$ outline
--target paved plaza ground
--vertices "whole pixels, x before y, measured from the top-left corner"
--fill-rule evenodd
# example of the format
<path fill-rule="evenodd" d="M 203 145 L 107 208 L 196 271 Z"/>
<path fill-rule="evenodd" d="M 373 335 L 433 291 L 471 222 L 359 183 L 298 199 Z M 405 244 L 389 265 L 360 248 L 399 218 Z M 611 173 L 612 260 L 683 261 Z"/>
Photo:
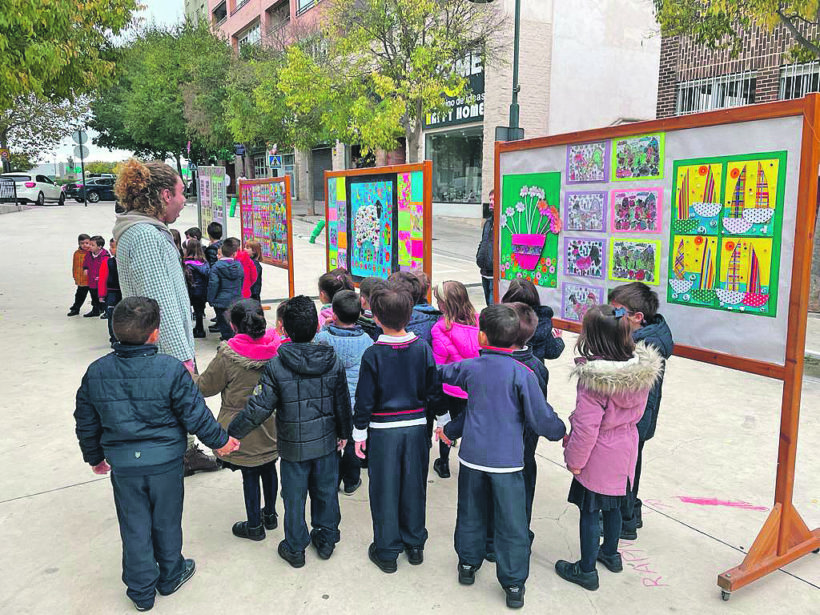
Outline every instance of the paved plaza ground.
<path fill-rule="evenodd" d="M 556 560 L 578 558 L 578 510 L 565 500 L 571 479 L 563 464 L 560 444 L 542 441 L 538 450 L 538 480 L 532 528 L 536 534 L 526 595 L 526 611 L 560 613 L 734 613 L 799 614 L 820 613 L 820 555 L 810 555 L 721 601 L 716 575 L 740 562 L 767 516 L 773 498 L 781 386 L 775 381 L 675 358 L 669 362 L 657 436 L 645 446 L 642 485 L 645 524 L 636 542 L 621 545 L 626 567 L 619 576 L 600 569 L 601 589 L 593 594 L 559 579 L 552 570 Z M 120 541 L 109 478 L 95 476 L 82 460 L 74 433 L 74 396 L 87 365 L 109 351 L 104 320 L 65 317 L 74 293 L 70 262 L 78 233 L 110 235 L 114 219 L 112 203 L 29 209 L 0 217 L 5 246 L 0 273 L 0 326 L 4 334 L 4 365 L 0 371 L 0 464 L 3 470 L 0 493 L 0 613 L 96 615 L 134 612 L 121 581 Z M 427 512 L 429 536 L 422 567 L 410 567 L 402 556 L 397 575 L 384 575 L 368 561 L 366 550 L 372 533 L 366 488 L 342 500 L 341 542 L 330 561 L 322 561 L 309 549 L 305 568 L 294 570 L 275 555 L 282 527 L 257 544 L 232 537 L 231 524 L 244 518 L 241 477 L 228 470 L 186 478 L 184 554 L 197 560 L 197 574 L 177 595 L 157 599 L 154 612 L 161 614 L 214 613 L 501 613 L 506 609 L 493 564 L 484 564 L 473 588 L 457 584 L 453 533 L 456 507 L 457 463 L 451 479 L 441 480 L 431 470 Z M 820 380 L 805 380 L 794 502 L 811 529 L 820 525 Z M 435 218 L 434 282 L 455 278 L 474 285 L 480 281 L 473 260 L 481 228 L 476 223 Z M 324 246 L 307 244 L 311 220 L 295 221 L 296 292 L 316 295 L 316 278 L 324 270 Z M 575 389 L 570 377 L 572 336 L 567 336 L 568 348 L 560 359 L 550 362 L 550 401 L 565 421 L 574 406 Z M 263 299 L 272 303 L 287 295 L 285 272 L 264 266 Z M 202 370 L 216 353 L 217 335 L 197 341 L 197 360 Z M 820 319 L 811 318 L 808 347 L 820 351 Z M 174 227 L 182 230 L 196 223 L 195 206 L 188 206 Z M 477 306 L 484 304 L 479 284 L 470 288 Z M 218 413 L 219 398 L 210 398 L 210 409 Z M 238 235 L 238 221 L 232 220 L 231 235 Z"/>

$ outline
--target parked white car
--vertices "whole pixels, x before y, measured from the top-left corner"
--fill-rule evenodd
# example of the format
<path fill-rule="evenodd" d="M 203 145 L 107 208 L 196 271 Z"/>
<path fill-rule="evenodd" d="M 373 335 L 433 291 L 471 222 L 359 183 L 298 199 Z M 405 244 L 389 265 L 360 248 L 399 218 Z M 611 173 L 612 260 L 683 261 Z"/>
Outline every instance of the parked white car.
<path fill-rule="evenodd" d="M 39 205 L 45 205 L 46 201 L 53 201 L 60 205 L 64 205 L 65 201 L 65 196 L 60 186 L 57 186 L 49 177 L 42 175 L 34 175 L 27 173 L 14 172 L 0 175 L 0 177 L 13 179 L 15 181 L 17 197 L 20 202 L 30 202 Z"/>

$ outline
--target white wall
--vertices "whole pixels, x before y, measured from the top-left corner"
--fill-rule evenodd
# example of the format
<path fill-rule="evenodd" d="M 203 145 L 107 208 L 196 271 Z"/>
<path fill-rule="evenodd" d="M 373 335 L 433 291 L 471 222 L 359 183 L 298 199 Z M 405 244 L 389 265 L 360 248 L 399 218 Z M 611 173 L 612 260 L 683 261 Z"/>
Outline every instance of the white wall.
<path fill-rule="evenodd" d="M 621 119 L 654 119 L 657 99 L 660 40 L 651 0 L 561 0 L 554 5 L 552 32 L 552 52 L 549 112 L 549 134 L 556 134 L 611 125 Z"/>

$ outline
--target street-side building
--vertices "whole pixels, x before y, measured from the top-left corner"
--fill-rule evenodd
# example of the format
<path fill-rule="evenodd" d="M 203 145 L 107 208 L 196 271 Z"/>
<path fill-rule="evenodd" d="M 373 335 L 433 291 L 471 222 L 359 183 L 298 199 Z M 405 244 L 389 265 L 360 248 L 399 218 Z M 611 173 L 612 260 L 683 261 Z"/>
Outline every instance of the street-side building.
<path fill-rule="evenodd" d="M 662 37 L 658 86 L 657 117 L 662 118 L 739 106 L 799 98 L 813 92 L 820 92 L 820 61 L 805 63 L 791 63 L 788 54 L 796 41 L 783 25 L 772 29 L 753 28 L 744 35 L 741 50 L 734 58 L 728 50 L 711 50 L 684 36 Z M 820 311 L 820 234 L 815 233 L 810 310 Z M 814 40 L 819 34 L 815 25 L 805 27 L 805 35 Z"/>
<path fill-rule="evenodd" d="M 207 0 L 184 0 L 184 12 L 186 20 L 196 26 L 200 21 L 208 19 L 208 5 Z"/>
<path fill-rule="evenodd" d="M 651 0 L 541 0 L 521 3 L 520 69 L 520 124 L 528 138 L 655 117 L 660 42 Z M 504 26 L 497 34 L 506 53 L 487 67 L 480 55 L 455 60 L 457 68 L 469 82 L 469 92 L 446 100 L 448 111 L 426 116 L 418 159 L 433 160 L 433 197 L 435 214 L 479 218 L 482 214 L 482 203 L 487 202 L 493 179 L 495 128 L 508 125 L 512 88 L 512 66 L 515 0 L 495 0 L 495 5 L 507 15 Z M 238 49 L 247 44 L 279 45 L 316 31 L 322 17 L 322 3 L 317 0 L 207 0 L 210 23 Z M 358 147 L 340 143 L 319 145 L 308 152 L 279 147 L 284 172 L 291 175 L 295 199 L 318 202 L 324 199 L 323 172 L 360 166 L 403 163 L 408 159 L 403 138 L 397 150 L 363 158 Z M 254 150 L 248 158 L 256 178 L 270 175 L 270 151 Z"/>

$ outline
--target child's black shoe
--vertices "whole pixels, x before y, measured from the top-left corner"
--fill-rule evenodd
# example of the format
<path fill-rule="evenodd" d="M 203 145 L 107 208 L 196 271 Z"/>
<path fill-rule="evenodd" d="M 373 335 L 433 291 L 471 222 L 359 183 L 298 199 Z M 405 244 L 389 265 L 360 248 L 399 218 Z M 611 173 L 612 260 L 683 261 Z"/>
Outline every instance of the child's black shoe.
<path fill-rule="evenodd" d="M 347 496 L 353 495 L 359 488 L 363 484 L 360 478 L 356 484 L 349 487 L 345 486 L 343 489 L 343 494 Z"/>
<path fill-rule="evenodd" d="M 235 523 L 232 528 L 232 532 L 234 536 L 251 540 L 259 541 L 266 539 L 265 528 L 261 523 L 258 527 L 250 527 L 247 521 Z"/>
<path fill-rule="evenodd" d="M 79 310 L 72 309 L 71 308 L 67 314 L 67 316 L 71 317 L 79 315 Z"/>
<path fill-rule="evenodd" d="M 93 309 L 91 311 L 83 315 L 84 318 L 98 317 L 100 314 L 99 310 Z"/>
<path fill-rule="evenodd" d="M 381 571 L 389 574 L 397 571 L 397 561 L 388 561 L 382 560 L 377 556 L 375 543 L 371 543 L 368 550 L 368 554 L 369 558 Z"/>
<path fill-rule="evenodd" d="M 477 567 L 466 564 L 458 564 L 458 580 L 460 584 L 465 585 L 473 585 L 475 581 L 475 576 L 477 569 Z"/>
<path fill-rule="evenodd" d="M 108 319 L 108 315 L 107 312 L 102 312 L 100 315 L 100 319 L 106 320 Z"/>
<path fill-rule="evenodd" d="M 207 335 L 204 329 L 194 329 L 193 332 L 193 337 L 196 338 L 206 338 Z"/>
<path fill-rule="evenodd" d="M 517 609 L 524 607 L 524 600 L 525 588 L 522 586 L 510 586 L 504 588 L 506 596 L 506 604 L 508 608 Z"/>
<path fill-rule="evenodd" d="M 449 465 L 447 461 L 440 458 L 434 461 L 434 470 L 439 477 L 443 479 L 450 478 L 451 474 L 450 473 Z"/>
<path fill-rule="evenodd" d="M 408 558 L 408 562 L 412 565 L 419 565 L 423 563 L 423 547 L 406 547 L 405 549 Z"/>
<path fill-rule="evenodd" d="M 208 327 L 208 331 L 213 333 L 217 333 L 220 332 L 220 329 L 218 325 L 211 325 Z"/>
<path fill-rule="evenodd" d="M 316 549 L 319 556 L 322 560 L 327 560 L 332 556 L 335 546 L 335 545 L 329 543 L 325 540 L 321 531 L 314 530 L 311 534 L 311 542 Z"/>
<path fill-rule="evenodd" d="M 196 569 L 195 562 L 193 559 L 184 559 L 184 569 L 178 581 L 170 591 L 164 591 L 158 588 L 158 592 L 163 596 L 168 596 L 174 593 L 182 587 L 194 574 Z"/>
<path fill-rule="evenodd" d="M 295 552 L 291 551 L 284 540 L 279 543 L 277 551 L 279 556 L 295 568 L 302 568 L 305 564 L 305 556 L 304 551 L 300 552 Z"/>
<path fill-rule="evenodd" d="M 633 528 L 627 528 L 623 527 L 620 534 L 620 540 L 628 540 L 633 541 L 637 539 L 637 529 Z"/>
<path fill-rule="evenodd" d="M 599 550 L 597 558 L 609 571 L 616 573 L 623 572 L 623 567 L 621 554 L 617 552 L 613 555 L 607 555 L 601 550 Z"/>
<path fill-rule="evenodd" d="M 576 584 L 590 591 L 596 591 L 599 587 L 599 580 L 597 570 L 586 572 L 582 571 L 580 567 L 580 561 L 572 563 L 564 560 L 558 560 L 555 565 L 556 573 L 562 578 L 568 581 Z"/>
<path fill-rule="evenodd" d="M 266 530 L 271 531 L 277 529 L 278 525 L 278 516 L 276 512 L 269 515 L 267 514 L 263 514 L 264 526 Z"/>
<path fill-rule="evenodd" d="M 132 601 L 136 610 L 140 612 L 144 612 L 152 610 L 154 606 L 154 602 L 146 603 L 141 604 L 134 601 Z"/>

